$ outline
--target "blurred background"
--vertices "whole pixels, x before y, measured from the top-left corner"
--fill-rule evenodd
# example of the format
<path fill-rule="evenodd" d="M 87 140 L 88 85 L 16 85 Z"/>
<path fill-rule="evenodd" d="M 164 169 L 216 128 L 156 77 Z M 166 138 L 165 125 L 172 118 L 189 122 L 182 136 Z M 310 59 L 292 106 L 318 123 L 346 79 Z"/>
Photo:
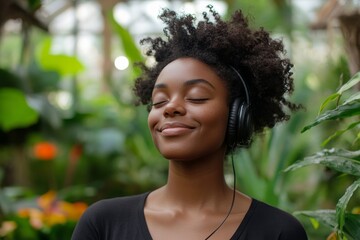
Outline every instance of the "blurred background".
<path fill-rule="evenodd" d="M 162 158 L 153 146 L 147 127 L 147 112 L 144 106 L 135 107 L 132 86 L 140 71 L 132 65 L 140 61 L 153 62 L 152 58 L 145 58 L 138 40 L 148 36 L 161 36 L 164 25 L 157 17 L 163 7 L 200 16 L 209 3 L 226 19 L 236 9 L 242 9 L 249 18 L 252 26 L 266 28 L 275 37 L 284 41 L 288 56 L 294 64 L 295 92 L 290 98 L 305 107 L 293 115 L 289 122 L 280 124 L 256 137 L 252 148 L 239 152 L 235 157 L 238 189 L 253 197 L 290 212 L 321 209 L 334 209 L 345 189 L 357 178 L 316 164 L 293 171 L 284 171 L 288 166 L 322 149 L 323 140 L 344 125 L 338 121 L 326 123 L 301 134 L 302 129 L 317 117 L 321 103 L 360 70 L 359 16 L 360 0 L 231 0 L 215 1 L 127 0 L 1 0 L 0 6 L 0 239 L 69 239 L 77 220 L 88 205 L 100 199 L 135 194 L 151 190 L 164 184 L 167 176 L 167 161 Z M 334 237 L 333 230 L 314 218 L 298 216 L 308 232 L 310 239 L 324 239 Z M 327 147 L 342 147 L 352 150 L 358 149 L 358 126 L 354 127 L 328 143 Z M 360 196 L 359 191 L 355 191 L 347 209 L 358 209 Z M 230 166 L 226 174 L 229 182 L 233 181 Z"/>

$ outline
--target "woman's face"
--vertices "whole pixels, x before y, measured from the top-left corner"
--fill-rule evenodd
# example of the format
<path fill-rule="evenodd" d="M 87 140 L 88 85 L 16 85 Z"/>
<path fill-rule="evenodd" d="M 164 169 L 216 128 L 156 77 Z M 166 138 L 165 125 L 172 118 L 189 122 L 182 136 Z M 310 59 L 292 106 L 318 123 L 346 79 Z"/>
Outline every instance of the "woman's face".
<path fill-rule="evenodd" d="M 225 147 L 224 142 L 227 127 L 228 111 L 228 93 L 225 84 L 213 70 L 206 64 L 193 58 L 179 58 L 168 64 L 160 73 L 156 81 L 152 95 L 152 103 L 153 105 L 148 117 L 148 123 L 154 143 L 164 157 L 168 159 L 177 160 L 188 160 L 205 157 L 217 151 L 224 151 Z"/>

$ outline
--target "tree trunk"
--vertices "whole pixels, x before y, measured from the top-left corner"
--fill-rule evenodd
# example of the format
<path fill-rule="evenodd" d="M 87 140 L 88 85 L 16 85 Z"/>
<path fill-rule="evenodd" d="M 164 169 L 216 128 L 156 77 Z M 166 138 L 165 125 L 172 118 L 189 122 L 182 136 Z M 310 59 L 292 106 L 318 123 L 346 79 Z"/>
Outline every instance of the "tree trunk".
<path fill-rule="evenodd" d="M 109 12 L 112 11 L 113 8 L 116 4 L 117 3 L 122 1 L 114 0 L 98 0 L 99 3 L 101 7 L 101 9 L 103 20 L 103 56 L 102 73 L 104 81 L 103 88 L 104 91 L 107 91 L 109 87 L 109 81 L 111 81 L 111 79 L 113 67 L 111 55 L 112 37 L 111 25 L 110 25 L 108 17 Z"/>
<path fill-rule="evenodd" d="M 339 16 L 340 27 L 344 38 L 346 53 L 347 51 L 349 65 L 352 76 L 353 75 L 359 71 L 360 71 L 360 14 L 358 13 L 354 13 L 350 15 L 345 15 Z"/>

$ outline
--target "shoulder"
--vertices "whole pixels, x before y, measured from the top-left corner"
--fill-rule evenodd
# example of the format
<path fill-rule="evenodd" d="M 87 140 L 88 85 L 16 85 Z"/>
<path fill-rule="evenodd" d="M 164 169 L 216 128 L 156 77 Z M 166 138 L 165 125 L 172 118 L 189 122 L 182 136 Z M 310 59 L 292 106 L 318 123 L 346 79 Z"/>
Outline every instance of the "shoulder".
<path fill-rule="evenodd" d="M 80 240 L 117 239 L 115 238 L 110 238 L 109 236 L 121 236 L 125 232 L 121 229 L 128 229 L 128 231 L 136 231 L 133 229 L 139 221 L 139 213 L 143 207 L 144 202 L 148 193 L 144 193 L 144 194 L 126 197 L 121 197 L 101 200 L 91 205 L 84 213 L 80 219 L 73 233 L 72 240 Z M 106 239 L 105 236 L 108 236 Z"/>
<path fill-rule="evenodd" d="M 298 220 L 292 215 L 278 208 L 272 206 L 260 201 L 254 200 L 256 203 L 256 215 L 261 217 L 264 221 L 267 221 L 274 222 L 274 224 L 277 224 L 281 226 L 283 225 L 285 226 L 293 224 L 295 225 L 300 224 Z"/>
<path fill-rule="evenodd" d="M 269 205 L 260 201 L 253 200 L 253 204 L 251 221 L 249 221 L 250 228 L 258 226 L 262 228 L 264 233 L 270 237 L 269 239 L 279 239 L 284 240 L 288 239 L 295 240 L 306 240 L 307 238 L 305 231 L 302 225 L 295 217 L 288 213 L 282 210 Z M 250 226 L 254 224 L 256 226 Z M 276 236 L 276 238 L 272 237 Z"/>
<path fill-rule="evenodd" d="M 104 199 L 94 203 L 85 211 L 84 215 L 100 217 L 101 216 L 106 216 L 106 218 L 111 218 L 112 215 L 117 217 L 126 215 L 131 214 L 135 211 L 142 207 L 144 201 L 148 193 L 144 193 L 144 194 L 122 197 L 108 199 Z"/>

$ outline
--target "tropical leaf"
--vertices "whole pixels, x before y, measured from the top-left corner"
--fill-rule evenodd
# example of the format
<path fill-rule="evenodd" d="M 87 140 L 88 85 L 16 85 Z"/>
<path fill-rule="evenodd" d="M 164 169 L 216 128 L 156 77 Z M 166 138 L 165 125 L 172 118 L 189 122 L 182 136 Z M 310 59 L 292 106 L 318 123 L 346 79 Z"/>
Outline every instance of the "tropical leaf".
<path fill-rule="evenodd" d="M 315 211 L 298 211 L 294 212 L 294 215 L 302 215 L 308 217 L 317 221 L 321 224 L 322 224 L 332 229 L 335 229 L 337 225 L 336 218 L 336 211 L 334 210 L 317 210 Z"/>
<path fill-rule="evenodd" d="M 336 220 L 336 211 L 334 210 L 318 210 L 314 211 L 300 211 L 294 212 L 294 215 L 300 216 L 301 215 L 310 218 L 310 221 L 314 222 L 314 221 L 324 225 L 331 229 L 332 231 L 337 229 L 338 224 Z M 355 240 L 360 239 L 360 214 L 356 214 L 346 213 L 345 216 L 345 223 L 344 227 L 343 232 L 349 240 Z"/>
<path fill-rule="evenodd" d="M 329 96 L 322 104 L 320 108 L 319 113 L 321 113 L 326 106 L 332 101 L 336 99 L 338 99 L 339 100 L 343 93 L 351 88 L 360 82 L 360 72 L 358 72 L 345 84 L 335 93 Z M 355 94 L 347 99 L 348 100 L 344 102 L 343 105 L 347 104 L 352 101 L 360 99 L 360 93 L 357 93 Z"/>
<path fill-rule="evenodd" d="M 358 122 L 351 123 L 347 128 L 337 131 L 332 135 L 329 137 L 324 141 L 323 140 L 322 146 L 326 146 L 330 141 L 346 132 L 352 129 L 360 124 L 360 121 L 356 121 Z"/>
<path fill-rule="evenodd" d="M 339 200 L 336 206 L 336 213 L 337 221 L 339 225 L 339 229 L 342 233 L 345 222 L 345 213 L 347 205 L 353 194 L 360 186 L 360 179 L 358 179 L 358 180 L 352 183 L 347 189 L 345 193 Z"/>
<path fill-rule="evenodd" d="M 329 110 L 324 113 L 316 118 L 314 122 L 304 127 L 301 131 L 302 133 L 323 122 L 329 120 L 333 120 L 340 119 L 353 116 L 358 115 L 360 114 L 360 101 L 355 101 L 357 102 L 353 102 L 350 104 L 340 105 L 336 108 L 332 110 Z"/>
<path fill-rule="evenodd" d="M 341 95 L 339 93 L 335 93 L 326 98 L 324 102 L 322 103 L 320 107 L 319 114 L 323 111 L 323 110 L 329 103 L 335 99 L 339 98 Z"/>
<path fill-rule="evenodd" d="M 315 154 L 305 158 L 288 167 L 285 171 L 290 171 L 310 165 L 317 164 L 321 164 L 328 167 L 341 172 L 346 173 L 351 175 L 360 176 L 360 161 L 354 159 L 360 156 L 360 151 L 355 151 L 353 152 L 341 149 L 325 149 Z"/>
<path fill-rule="evenodd" d="M 22 91 L 12 88 L 2 88 L 0 91 L 0 126 L 3 130 L 8 131 L 13 129 L 22 127 L 26 127 L 35 123 L 38 119 L 39 115 L 34 109 L 29 106 L 25 96 Z"/>
<path fill-rule="evenodd" d="M 354 141 L 353 140 L 353 144 L 360 140 L 360 133 L 359 131 L 356 135 L 356 137 Z"/>
<path fill-rule="evenodd" d="M 338 90 L 337 93 L 341 95 L 346 91 L 348 90 L 360 82 L 360 72 L 357 72 L 353 77 Z"/>
<path fill-rule="evenodd" d="M 41 67 L 46 70 L 50 70 L 58 72 L 62 76 L 70 75 L 74 75 L 79 73 L 84 70 L 83 64 L 75 57 L 62 54 L 51 54 L 51 47 L 52 41 L 49 37 L 42 42 L 37 52 L 37 58 Z"/>
<path fill-rule="evenodd" d="M 345 223 L 343 231 L 347 236 L 349 239 L 353 239 L 355 240 L 360 239 L 360 214 L 356 214 L 346 213 L 345 216 Z"/>
<path fill-rule="evenodd" d="M 337 231 L 337 235 L 342 239 L 360 239 L 360 215 L 346 213 L 346 210 L 348 203 L 356 190 L 360 187 L 360 178 L 349 186 L 344 194 L 339 200 L 334 211 L 321 210 L 312 212 L 298 212 L 311 218 L 313 223 L 315 220 L 321 222 Z M 359 162 L 360 151 L 351 151 L 340 149 L 325 149 L 296 163 L 287 168 L 285 171 L 293 170 L 299 168 L 313 164 L 321 164 L 338 171 L 351 175 L 360 176 L 360 160 Z M 356 92 L 349 97 L 342 104 L 337 106 L 335 109 L 329 110 L 317 117 L 314 122 L 304 127 L 301 132 L 304 132 L 321 123 L 328 120 L 335 120 L 354 116 L 360 114 L 360 93 Z M 320 108 L 320 113 L 332 101 L 336 99 L 338 104 L 343 93 L 356 85 L 360 82 L 360 72 L 358 72 L 345 84 L 335 93 L 329 96 L 323 103 Z M 360 124 L 360 121 L 356 121 L 347 126 L 347 128 L 337 131 L 323 142 L 323 145 L 325 145 L 334 138 L 354 128 Z M 359 133 L 358 136 L 356 140 L 359 139 Z"/>
<path fill-rule="evenodd" d="M 352 103 L 352 102 L 360 100 L 360 92 L 356 92 L 356 93 L 350 96 L 343 104 L 344 105 Z"/>

